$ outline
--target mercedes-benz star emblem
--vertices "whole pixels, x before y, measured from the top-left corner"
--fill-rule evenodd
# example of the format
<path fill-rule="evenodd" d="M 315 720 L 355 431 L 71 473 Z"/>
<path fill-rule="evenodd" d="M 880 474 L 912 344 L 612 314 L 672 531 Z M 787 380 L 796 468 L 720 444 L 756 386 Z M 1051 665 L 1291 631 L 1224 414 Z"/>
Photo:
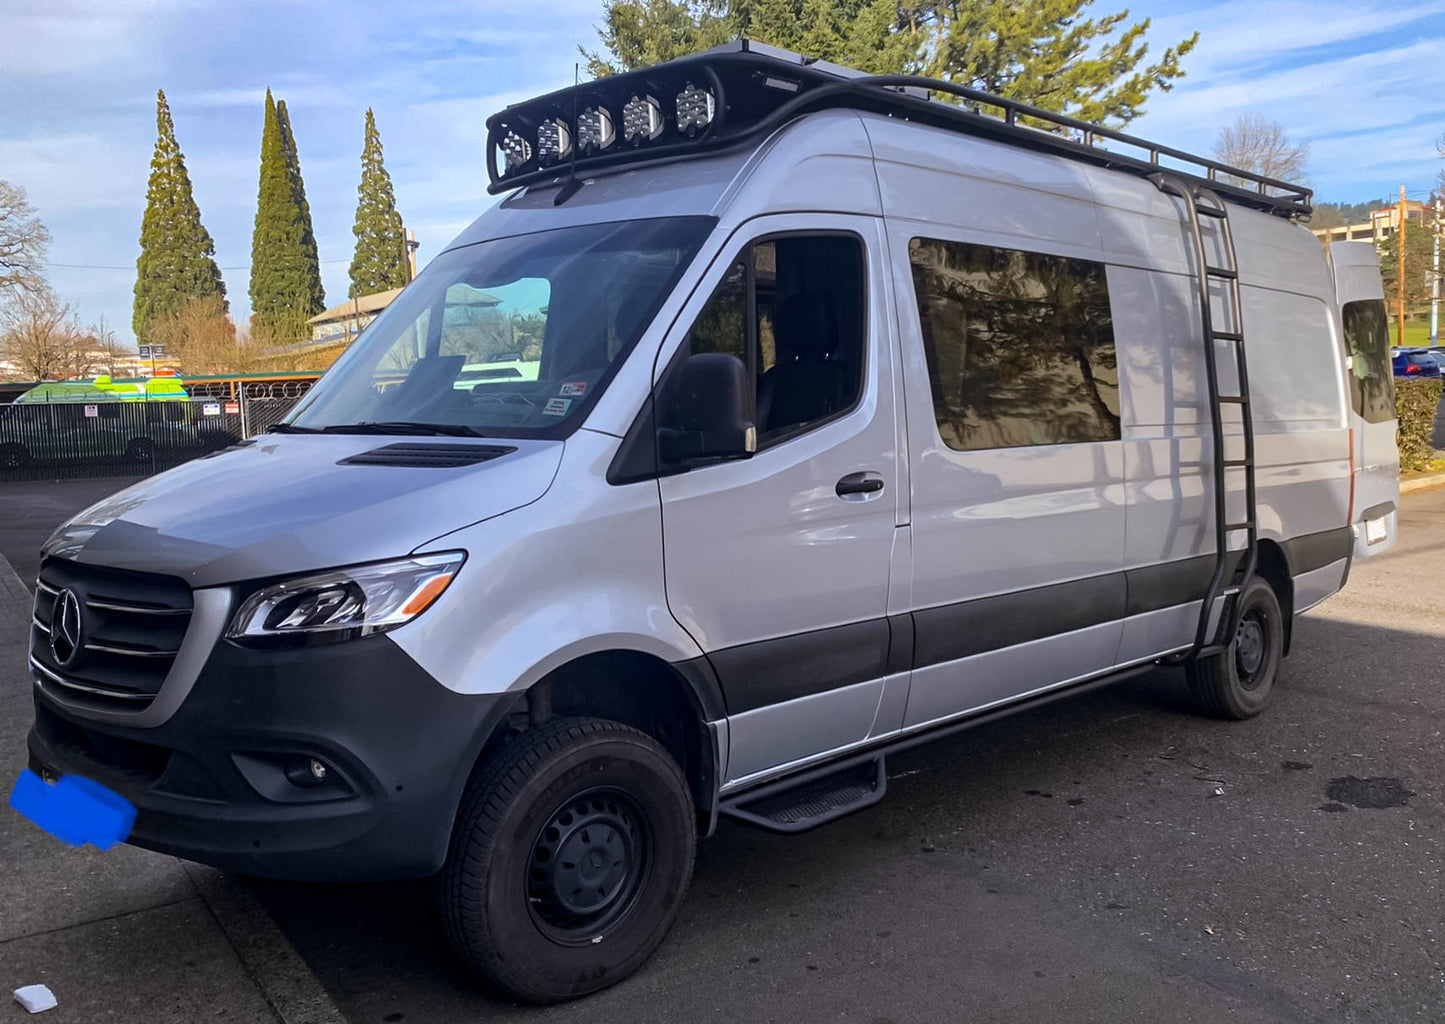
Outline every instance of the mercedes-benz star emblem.
<path fill-rule="evenodd" d="M 65 667 L 73 661 L 81 648 L 81 603 L 75 592 L 67 588 L 60 591 L 56 598 L 51 621 L 50 648 L 58 666 Z"/>

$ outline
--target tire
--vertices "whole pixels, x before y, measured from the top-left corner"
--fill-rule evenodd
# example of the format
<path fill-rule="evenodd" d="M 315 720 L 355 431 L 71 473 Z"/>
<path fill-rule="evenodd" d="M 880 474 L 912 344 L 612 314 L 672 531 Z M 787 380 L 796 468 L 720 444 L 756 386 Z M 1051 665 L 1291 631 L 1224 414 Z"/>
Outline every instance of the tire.
<path fill-rule="evenodd" d="M 152 462 L 155 452 L 155 444 L 150 438 L 142 437 L 131 438 L 126 447 L 125 456 L 129 461 L 140 463 Z"/>
<path fill-rule="evenodd" d="M 1241 720 L 1255 716 L 1265 709 L 1271 697 L 1283 650 L 1284 638 L 1283 617 L 1278 599 L 1269 583 L 1261 578 L 1254 578 L 1242 593 L 1240 625 L 1227 651 L 1191 662 L 1185 668 L 1194 698 L 1206 713 L 1221 718 Z"/>
<path fill-rule="evenodd" d="M 632 974 L 662 942 L 679 912 L 692 872 L 696 842 L 696 816 L 687 783 L 676 763 L 654 739 L 621 723 L 591 718 L 558 718 L 514 737 L 474 773 L 465 793 L 440 881 L 441 910 L 448 937 L 465 962 L 495 986 L 520 999 L 540 1004 L 564 1001 L 608 987 Z"/>
<path fill-rule="evenodd" d="M 32 460 L 29 451 L 20 443 L 10 443 L 0 444 L 0 469 L 19 469 L 27 465 Z"/>

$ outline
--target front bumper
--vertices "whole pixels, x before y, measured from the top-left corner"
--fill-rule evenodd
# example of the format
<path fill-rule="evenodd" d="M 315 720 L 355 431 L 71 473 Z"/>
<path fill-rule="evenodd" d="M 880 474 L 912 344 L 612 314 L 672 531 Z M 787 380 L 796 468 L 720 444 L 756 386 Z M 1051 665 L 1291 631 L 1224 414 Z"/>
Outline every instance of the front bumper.
<path fill-rule="evenodd" d="M 482 745 L 513 706 L 508 695 L 462 695 L 442 687 L 384 634 L 337 644 L 287 650 L 254 651 L 217 643 L 185 701 L 166 722 L 150 729 L 96 722 L 53 702 L 38 684 L 35 688 L 36 721 L 29 734 L 30 766 L 41 774 L 74 774 L 93 779 L 123 795 L 139 809 L 129 843 L 241 873 L 299 880 L 365 881 L 426 876 L 443 864 L 459 799 Z M 319 785 L 304 770 L 314 757 L 327 766 Z"/>

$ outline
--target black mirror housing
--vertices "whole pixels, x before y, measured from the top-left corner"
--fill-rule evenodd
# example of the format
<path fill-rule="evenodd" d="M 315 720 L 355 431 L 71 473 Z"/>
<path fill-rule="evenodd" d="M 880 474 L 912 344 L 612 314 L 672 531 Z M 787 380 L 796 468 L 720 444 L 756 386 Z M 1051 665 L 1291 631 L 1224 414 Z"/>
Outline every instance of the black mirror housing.
<path fill-rule="evenodd" d="M 756 451 L 756 428 L 749 415 L 751 383 L 746 365 L 734 356 L 722 353 L 698 353 L 687 357 L 670 377 L 659 408 L 658 455 L 663 463 L 678 464 L 704 460 L 746 458 Z"/>

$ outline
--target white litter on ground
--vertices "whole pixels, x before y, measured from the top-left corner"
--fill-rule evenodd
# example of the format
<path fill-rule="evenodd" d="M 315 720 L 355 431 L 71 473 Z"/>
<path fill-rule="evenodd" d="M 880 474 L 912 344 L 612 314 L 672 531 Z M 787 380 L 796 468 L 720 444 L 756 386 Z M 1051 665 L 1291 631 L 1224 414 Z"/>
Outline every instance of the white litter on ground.
<path fill-rule="evenodd" d="M 56 997 L 46 985 L 29 985 L 16 989 L 13 994 L 15 999 L 24 1009 L 33 1014 L 54 1008 L 58 1005 Z"/>

